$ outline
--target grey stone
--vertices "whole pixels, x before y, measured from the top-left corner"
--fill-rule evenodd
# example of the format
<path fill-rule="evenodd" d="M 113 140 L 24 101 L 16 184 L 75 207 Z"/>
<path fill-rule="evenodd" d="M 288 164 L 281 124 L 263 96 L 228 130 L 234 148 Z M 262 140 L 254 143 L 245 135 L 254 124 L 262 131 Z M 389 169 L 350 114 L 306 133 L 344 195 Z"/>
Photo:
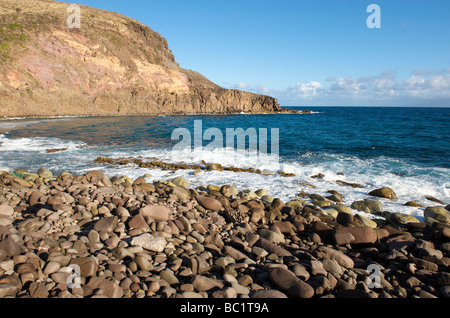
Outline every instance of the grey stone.
<path fill-rule="evenodd" d="M 147 250 L 159 253 L 163 251 L 166 246 L 167 242 L 165 238 L 163 237 L 156 237 L 152 235 L 149 233 L 145 233 L 139 236 L 133 237 L 131 244 L 135 246 L 140 246 Z"/>

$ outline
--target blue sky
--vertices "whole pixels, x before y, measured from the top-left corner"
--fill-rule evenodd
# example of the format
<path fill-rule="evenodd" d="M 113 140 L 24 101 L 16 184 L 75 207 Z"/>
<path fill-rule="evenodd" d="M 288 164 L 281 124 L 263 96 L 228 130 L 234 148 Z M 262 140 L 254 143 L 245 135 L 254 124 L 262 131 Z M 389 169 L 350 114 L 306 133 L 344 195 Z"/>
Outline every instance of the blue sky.
<path fill-rule="evenodd" d="M 283 106 L 360 106 L 450 106 L 450 0 L 370 0 L 146 0 L 78 0 L 77 3 L 120 13 L 131 17 L 147 25 L 167 39 L 170 47 L 181 67 L 198 71 L 217 84 L 227 88 L 235 88 L 275 96 Z M 371 13 L 365 10 L 372 3 L 380 6 L 381 28 L 368 28 L 366 22 Z"/>

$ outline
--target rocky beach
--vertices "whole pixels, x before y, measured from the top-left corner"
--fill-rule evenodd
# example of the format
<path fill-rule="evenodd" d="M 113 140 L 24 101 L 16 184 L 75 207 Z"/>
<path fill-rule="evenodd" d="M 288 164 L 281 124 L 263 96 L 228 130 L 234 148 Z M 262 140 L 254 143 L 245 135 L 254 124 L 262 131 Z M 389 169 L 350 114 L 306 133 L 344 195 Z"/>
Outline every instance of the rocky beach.
<path fill-rule="evenodd" d="M 108 176 L 96 169 L 80 176 L 65 172 L 55 176 L 49 169 L 42 168 L 35 172 L 21 170 L 0 172 L 0 298 L 234 298 L 448 298 L 450 294 L 450 207 L 436 202 L 425 209 L 423 222 L 405 214 L 382 212 L 380 198 L 394 198 L 395 191 L 383 187 L 370 194 L 374 198 L 352 203 L 352 207 L 344 205 L 338 192 L 330 190 L 327 197 L 312 193 L 304 193 L 295 200 L 283 202 L 263 189 L 238 189 L 229 185 L 207 185 L 193 189 L 188 181 L 180 177 L 147 183 L 145 175 L 134 180 L 124 176 Z M 352 208 L 380 215 L 385 218 L 370 219 L 351 212 Z"/>
<path fill-rule="evenodd" d="M 228 65 L 225 55 L 235 55 L 243 60 L 238 43 L 228 43 L 214 32 L 215 45 L 234 49 L 232 54 L 223 49 L 213 64 L 235 74 L 238 84 L 224 82 L 222 87 L 195 71 L 179 65 L 165 37 L 137 20 L 112 11 L 48 0 L 0 0 L 0 298 L 39 299 L 119 298 L 233 300 L 282 299 L 284 307 L 290 300 L 344 298 L 375 299 L 450 298 L 450 242 L 449 141 L 448 110 L 418 98 L 419 107 L 296 107 L 282 106 L 269 92 L 311 97 L 324 90 L 318 81 L 286 87 L 286 93 L 257 84 L 256 94 L 238 73 L 239 65 Z M 194 45 L 194 37 L 207 40 L 202 14 L 184 14 L 190 22 L 172 18 L 176 5 L 171 5 L 166 23 L 184 29 L 187 23 L 203 23 L 197 32 L 188 31 L 182 45 L 195 48 L 195 56 L 216 56 L 208 45 Z M 257 42 L 258 53 L 284 50 L 268 38 Z M 268 63 L 252 54 L 262 74 L 271 71 Z M 77 27 L 70 26 L 70 7 L 75 8 L 75 18 L 83 22 Z M 204 67 L 217 78 L 224 77 L 206 63 Z M 184 312 L 198 310 L 184 302 Z M 382 76 L 391 79 L 392 71 L 384 71 Z M 178 308 L 169 304 L 165 310 Z"/>

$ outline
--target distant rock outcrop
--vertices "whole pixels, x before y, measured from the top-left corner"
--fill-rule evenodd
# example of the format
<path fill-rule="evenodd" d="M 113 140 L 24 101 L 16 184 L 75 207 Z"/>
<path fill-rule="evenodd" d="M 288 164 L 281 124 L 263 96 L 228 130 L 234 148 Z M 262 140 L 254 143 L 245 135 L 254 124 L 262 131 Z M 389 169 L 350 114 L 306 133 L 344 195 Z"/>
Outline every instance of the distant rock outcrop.
<path fill-rule="evenodd" d="M 69 4 L 47 0 L 0 0 L 0 116 L 37 116 L 171 114 L 256 112 L 281 111 L 277 100 L 271 97 L 237 90 L 224 89 L 213 83 L 199 73 L 181 68 L 176 61 L 165 38 L 146 26 L 126 16 L 81 5 L 81 28 L 68 28 L 67 23 Z"/>

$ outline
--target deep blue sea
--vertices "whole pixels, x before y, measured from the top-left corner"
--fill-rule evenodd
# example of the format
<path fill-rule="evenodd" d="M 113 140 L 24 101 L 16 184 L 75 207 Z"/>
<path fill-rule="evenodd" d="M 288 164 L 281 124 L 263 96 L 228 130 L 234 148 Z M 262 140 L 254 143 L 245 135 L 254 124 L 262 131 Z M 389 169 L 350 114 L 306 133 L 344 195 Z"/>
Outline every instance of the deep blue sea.
<path fill-rule="evenodd" d="M 327 190 L 336 190 L 345 195 L 346 204 L 369 197 L 367 193 L 371 190 L 383 186 L 389 186 L 397 193 L 398 201 L 383 200 L 385 210 L 406 213 L 421 217 L 424 209 L 403 206 L 405 202 L 413 200 L 427 206 L 438 204 L 425 199 L 431 195 L 450 204 L 450 108 L 364 107 L 303 107 L 298 109 L 314 110 L 311 114 L 253 114 L 193 116 L 70 117 L 58 118 L 10 119 L 0 120 L 0 170 L 12 170 L 23 168 L 33 172 L 44 166 L 56 173 L 67 171 L 75 174 L 94 169 L 105 171 L 109 175 L 127 175 L 133 179 L 147 174 L 148 182 L 160 179 L 168 179 L 181 175 L 190 181 L 192 186 L 232 184 L 240 190 L 265 188 L 271 195 L 285 201 L 295 198 L 300 191 L 325 195 Z M 199 163 L 203 160 L 210 163 L 219 163 L 224 166 L 253 167 L 273 174 L 269 175 L 260 174 L 211 171 L 193 175 L 191 170 L 179 170 L 174 173 L 130 166 L 112 166 L 96 164 L 92 162 L 99 156 L 116 158 L 129 157 L 156 158 L 170 162 Z M 232 144 L 226 142 L 230 131 L 239 132 L 239 127 L 247 136 L 243 145 L 231 134 Z M 363 188 L 353 188 L 337 184 L 336 180 L 359 183 Z M 69 148 L 64 151 L 48 154 L 46 149 Z M 295 177 L 285 177 L 272 173 L 279 172 L 294 173 Z M 323 174 L 323 178 L 310 178 L 319 173 Z M 190 147 L 200 138 L 201 144 L 196 143 L 196 148 Z"/>

